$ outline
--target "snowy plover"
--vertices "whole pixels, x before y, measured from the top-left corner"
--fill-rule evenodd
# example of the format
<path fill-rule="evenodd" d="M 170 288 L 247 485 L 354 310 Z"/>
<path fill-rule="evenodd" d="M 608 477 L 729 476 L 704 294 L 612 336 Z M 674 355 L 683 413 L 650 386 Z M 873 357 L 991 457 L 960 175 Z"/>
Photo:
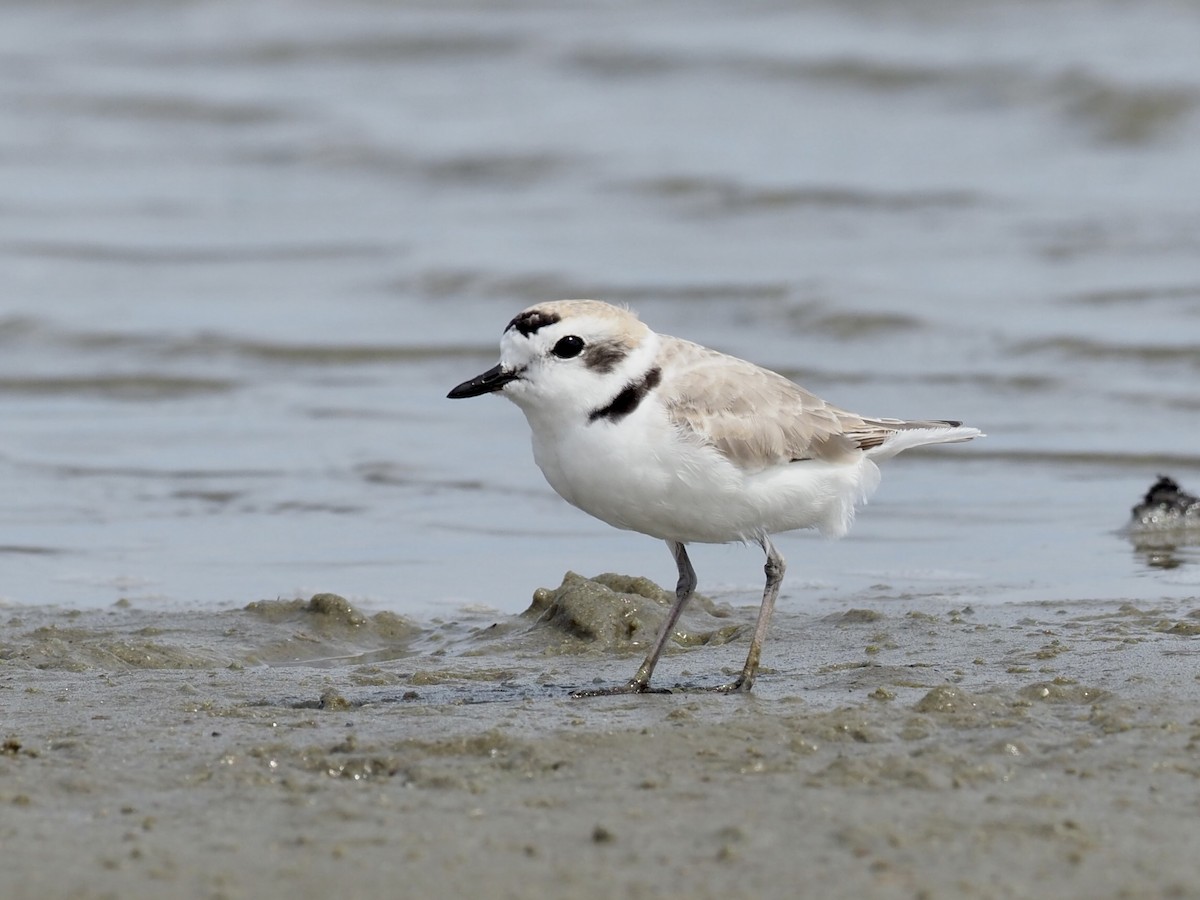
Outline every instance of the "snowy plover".
<path fill-rule="evenodd" d="M 571 504 L 611 525 L 665 540 L 679 568 L 676 599 L 644 662 L 628 684 L 609 689 L 578 691 L 575 696 L 647 692 L 655 666 L 698 582 L 685 548 L 688 543 L 759 542 L 766 554 L 766 586 L 742 675 L 717 691 L 750 691 L 786 564 L 770 540 L 770 534 L 813 527 L 832 537 L 847 532 L 857 504 L 865 501 L 880 481 L 876 461 L 915 446 L 971 440 L 982 432 L 957 422 L 867 418 L 833 407 L 779 374 L 685 340 L 655 333 L 631 312 L 596 300 L 572 300 L 536 304 L 514 317 L 501 336 L 499 365 L 449 391 L 450 399 L 500 393 L 523 409 L 531 429 L 534 459 L 555 491 Z"/>

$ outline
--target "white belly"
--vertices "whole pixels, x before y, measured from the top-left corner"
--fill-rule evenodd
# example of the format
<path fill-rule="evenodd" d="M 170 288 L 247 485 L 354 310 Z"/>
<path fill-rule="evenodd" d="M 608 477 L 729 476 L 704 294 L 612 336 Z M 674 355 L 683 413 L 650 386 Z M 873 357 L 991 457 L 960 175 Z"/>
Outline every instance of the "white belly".
<path fill-rule="evenodd" d="M 656 405 L 648 402 L 618 423 L 603 421 L 566 428 L 531 419 L 534 458 L 550 484 L 567 501 L 608 524 L 663 539 L 685 542 L 718 543 L 756 539 L 761 535 L 812 527 L 834 536 L 843 534 L 851 523 L 856 503 L 863 502 L 878 482 L 878 468 L 862 455 L 847 465 L 805 460 L 751 473 L 744 472 L 712 447 L 682 439 Z"/>

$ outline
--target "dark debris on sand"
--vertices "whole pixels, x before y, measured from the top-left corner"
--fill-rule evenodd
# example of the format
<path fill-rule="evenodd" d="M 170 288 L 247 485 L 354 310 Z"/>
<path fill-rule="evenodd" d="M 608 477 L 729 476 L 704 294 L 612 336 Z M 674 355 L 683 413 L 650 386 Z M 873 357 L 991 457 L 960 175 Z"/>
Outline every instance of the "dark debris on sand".
<path fill-rule="evenodd" d="M 1132 526 L 1139 530 L 1152 530 L 1200 527 L 1200 497 L 1187 493 L 1170 477 L 1160 475 L 1158 479 L 1147 492 L 1140 503 L 1132 508 Z"/>

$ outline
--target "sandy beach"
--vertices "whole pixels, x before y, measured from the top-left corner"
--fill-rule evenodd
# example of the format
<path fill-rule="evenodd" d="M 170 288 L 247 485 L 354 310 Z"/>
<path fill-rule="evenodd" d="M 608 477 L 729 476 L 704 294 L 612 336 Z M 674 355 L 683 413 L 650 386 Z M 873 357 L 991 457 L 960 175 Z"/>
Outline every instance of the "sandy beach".
<path fill-rule="evenodd" d="M 0 646 L 2 840 L 0 892 L 5 898 L 431 896 L 548 897 L 1199 897 L 1196 858 L 1199 607 L 1080 602 L 962 608 L 941 597 L 891 596 L 882 584 L 875 602 L 780 611 L 753 697 L 702 692 L 740 666 L 754 609 L 702 603 L 687 617 L 659 672 L 668 695 L 571 700 L 569 690 L 628 678 L 666 601 L 644 580 L 608 578 L 610 587 L 570 576 L 559 591 L 540 591 L 526 615 L 419 622 L 357 609 L 333 595 L 223 610 L 9 608 Z"/>

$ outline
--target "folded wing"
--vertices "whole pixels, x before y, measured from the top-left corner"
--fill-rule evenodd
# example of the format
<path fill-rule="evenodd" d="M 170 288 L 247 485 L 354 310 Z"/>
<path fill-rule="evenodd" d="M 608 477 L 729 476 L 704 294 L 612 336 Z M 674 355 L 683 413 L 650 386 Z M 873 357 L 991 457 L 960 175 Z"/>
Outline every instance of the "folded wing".
<path fill-rule="evenodd" d="M 916 421 L 864 417 L 839 409 L 780 375 L 743 360 L 685 341 L 664 336 L 664 380 L 661 392 L 676 428 L 715 447 L 742 468 L 753 471 L 789 462 L 813 459 L 835 462 L 850 462 L 864 452 L 873 457 L 885 457 L 920 444 L 968 440 L 980 433 L 977 429 L 961 427 L 959 422 L 934 420 Z"/>

